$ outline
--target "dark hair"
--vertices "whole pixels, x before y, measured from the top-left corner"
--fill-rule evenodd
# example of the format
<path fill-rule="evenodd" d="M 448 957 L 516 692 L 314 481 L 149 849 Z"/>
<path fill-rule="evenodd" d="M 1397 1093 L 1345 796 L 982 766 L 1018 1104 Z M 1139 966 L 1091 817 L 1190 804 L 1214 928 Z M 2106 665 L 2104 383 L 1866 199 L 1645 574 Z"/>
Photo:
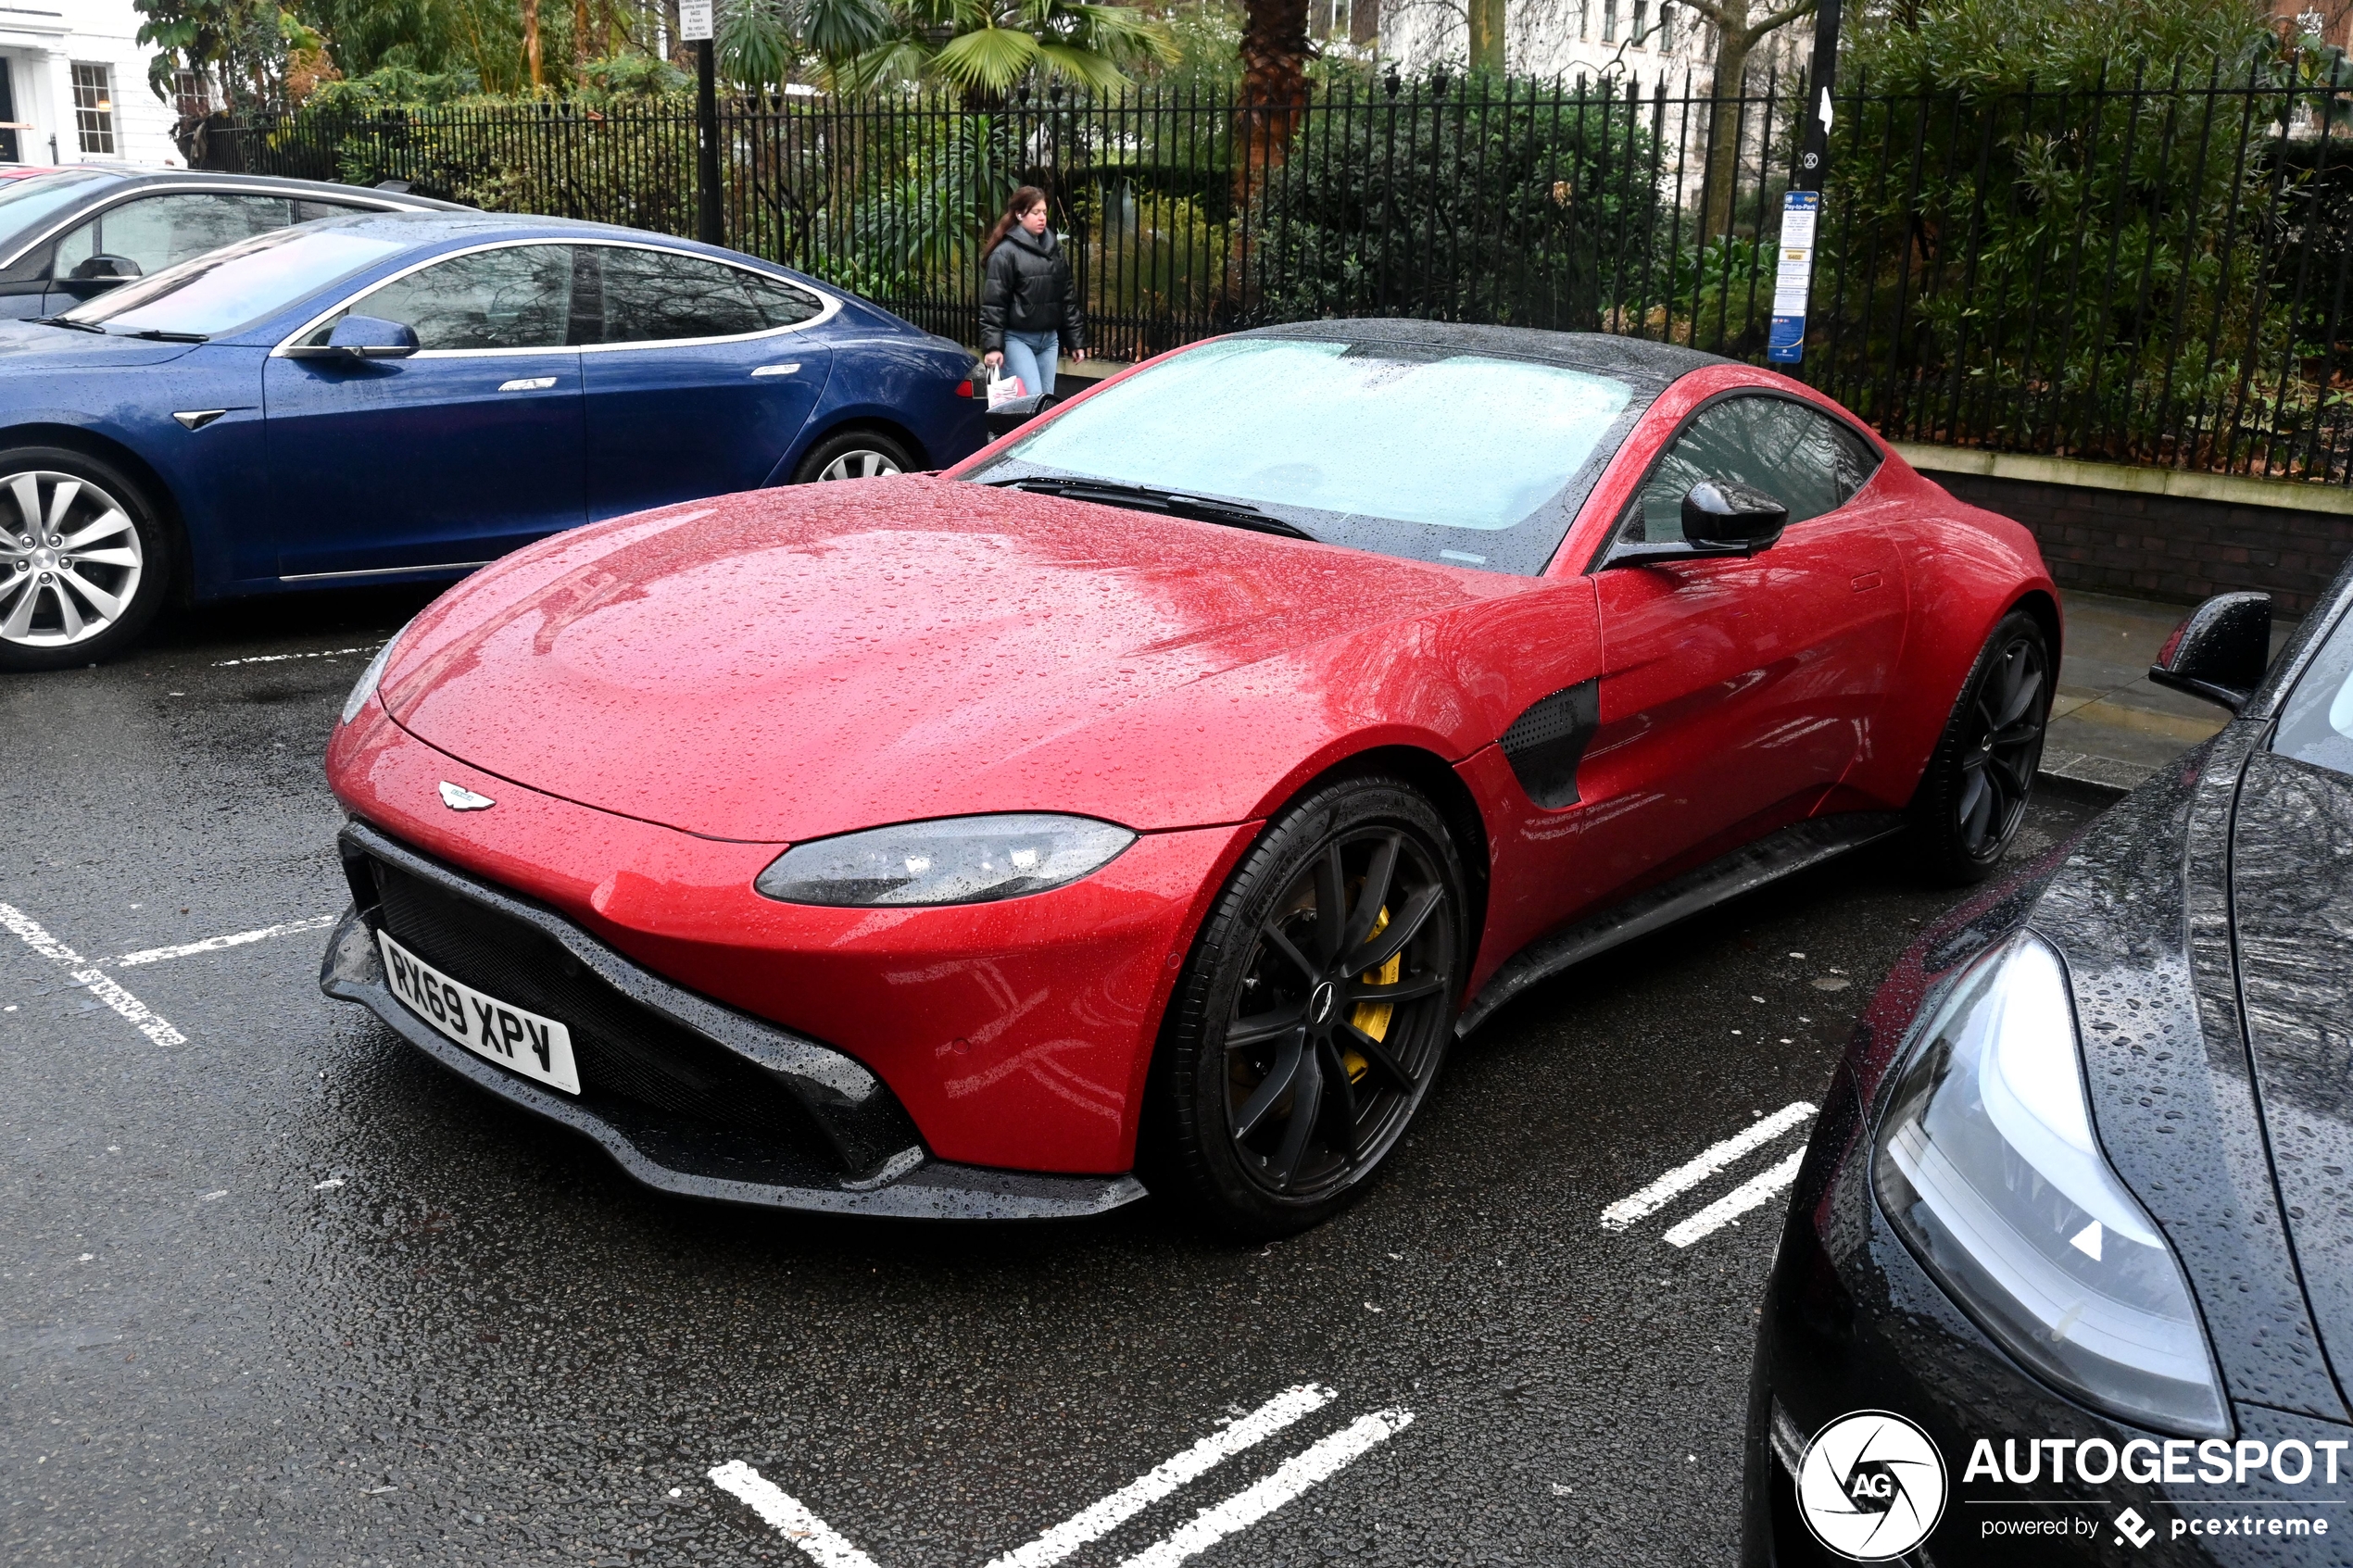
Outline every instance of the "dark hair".
<path fill-rule="evenodd" d="M 1005 212 L 996 222 L 988 234 L 982 251 L 984 261 L 993 252 L 1025 214 L 1048 201 L 1046 191 L 1038 187 L 1023 184 L 1013 194 Z"/>

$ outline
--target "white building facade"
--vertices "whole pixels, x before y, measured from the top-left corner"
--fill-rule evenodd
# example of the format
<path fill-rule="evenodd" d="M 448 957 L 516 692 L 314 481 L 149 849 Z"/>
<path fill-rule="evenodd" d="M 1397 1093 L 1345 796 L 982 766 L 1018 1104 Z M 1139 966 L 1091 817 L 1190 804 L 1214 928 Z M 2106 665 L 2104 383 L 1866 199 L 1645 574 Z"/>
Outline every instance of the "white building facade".
<path fill-rule="evenodd" d="M 184 162 L 171 134 L 177 118 L 172 107 L 156 98 L 146 73 L 153 50 L 135 42 L 140 18 L 128 0 L 0 0 L 0 162 L 69 165 L 89 162 L 177 166 Z"/>

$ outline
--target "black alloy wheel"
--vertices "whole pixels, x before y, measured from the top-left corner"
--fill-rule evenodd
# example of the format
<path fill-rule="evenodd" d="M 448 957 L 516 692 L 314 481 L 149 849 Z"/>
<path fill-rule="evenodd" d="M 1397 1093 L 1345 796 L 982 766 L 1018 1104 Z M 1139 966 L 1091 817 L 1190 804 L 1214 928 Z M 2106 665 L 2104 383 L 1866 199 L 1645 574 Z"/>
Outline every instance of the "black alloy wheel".
<path fill-rule="evenodd" d="M 1395 779 L 1348 780 L 1319 789 L 1278 818 L 1236 873 L 1204 929 L 1172 1005 L 1160 1090 L 1178 1166 L 1215 1223 L 1256 1237 L 1288 1234 L 1316 1223 L 1343 1206 L 1400 1140 L 1440 1071 L 1457 1010 L 1466 948 L 1464 876 L 1442 819 L 1423 797 Z"/>
<path fill-rule="evenodd" d="M 1913 811 L 1930 869 L 1949 880 L 1965 883 L 1982 879 L 1997 866 L 2021 822 L 2042 755 L 2053 692 L 2047 645 L 2038 622 L 2023 611 L 2013 611 L 1998 625 L 1979 657 L 1920 786 Z"/>

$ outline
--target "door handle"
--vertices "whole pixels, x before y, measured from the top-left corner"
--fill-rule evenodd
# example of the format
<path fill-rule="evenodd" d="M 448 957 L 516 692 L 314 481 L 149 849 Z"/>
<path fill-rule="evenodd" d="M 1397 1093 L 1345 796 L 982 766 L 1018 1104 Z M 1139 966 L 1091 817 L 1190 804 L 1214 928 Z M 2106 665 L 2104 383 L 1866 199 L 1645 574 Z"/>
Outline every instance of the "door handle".
<path fill-rule="evenodd" d="M 786 363 L 765 365 L 755 368 L 750 373 L 755 378 L 795 374 L 800 368 L 800 364 L 795 361 Z"/>
<path fill-rule="evenodd" d="M 511 379 L 502 383 L 497 389 L 501 392 L 525 392 L 549 389 L 555 384 L 557 378 L 551 375 L 547 376 Z"/>

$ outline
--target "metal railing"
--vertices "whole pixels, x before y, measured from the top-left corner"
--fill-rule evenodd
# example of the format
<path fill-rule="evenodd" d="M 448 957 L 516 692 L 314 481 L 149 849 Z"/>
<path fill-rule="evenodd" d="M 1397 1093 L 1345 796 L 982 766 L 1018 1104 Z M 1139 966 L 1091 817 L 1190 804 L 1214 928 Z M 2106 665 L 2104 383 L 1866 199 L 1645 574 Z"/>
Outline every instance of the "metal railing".
<path fill-rule="evenodd" d="M 1768 79 L 1736 99 L 1667 84 L 1433 79 L 1341 84 L 1301 105 L 1250 107 L 1219 92 L 1148 90 L 1107 101 L 1021 95 L 987 108 L 917 94 L 732 101 L 721 108 L 723 231 L 729 244 L 858 291 L 926 328 L 975 342 L 981 235 L 1017 183 L 1045 187 L 1088 305 L 1097 353 L 1129 359 L 1249 324 L 1326 316 L 1392 314 L 1642 335 L 1761 362 L 1773 297 L 1775 242 L 1804 84 Z M 2132 72 L 2065 91 L 1982 95 L 1881 94 L 1863 82 L 1839 99 L 1802 375 L 1897 438 L 2351 483 L 2353 101 L 2269 56 L 2194 82 Z M 685 106 L 590 108 L 552 103 L 331 119 L 297 114 L 242 128 L 238 146 L 246 168 L 365 183 L 389 179 L 484 207 L 593 219 L 686 235 L 695 229 L 695 121 Z"/>

